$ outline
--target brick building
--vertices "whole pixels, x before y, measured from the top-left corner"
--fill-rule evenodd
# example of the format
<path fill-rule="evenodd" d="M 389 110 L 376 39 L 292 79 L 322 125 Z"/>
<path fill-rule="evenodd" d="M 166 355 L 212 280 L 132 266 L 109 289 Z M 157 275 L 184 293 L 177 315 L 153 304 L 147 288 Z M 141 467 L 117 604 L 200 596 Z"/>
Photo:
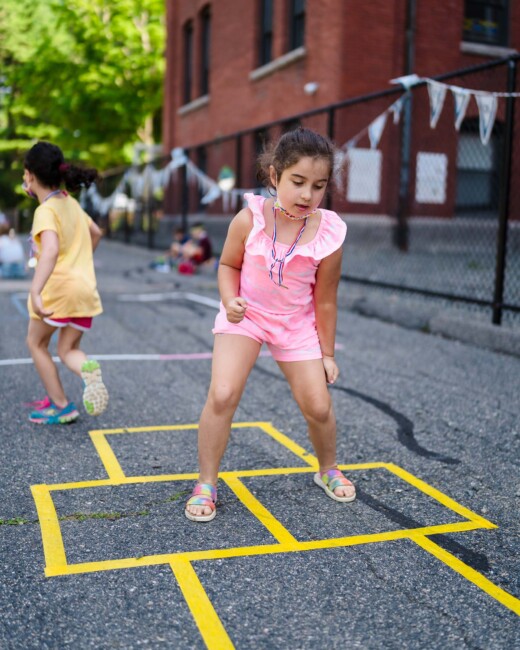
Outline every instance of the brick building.
<path fill-rule="evenodd" d="M 293 116 L 393 87 L 389 80 L 414 72 L 426 78 L 514 55 L 520 48 L 520 4 L 509 0 L 439 0 L 435 2 L 415 0 L 229 0 L 167 0 L 167 73 L 165 83 L 163 139 L 166 152 L 177 146 L 188 148 L 193 162 L 215 179 L 224 164 L 235 168 L 238 187 L 254 187 L 254 156 L 266 137 L 276 137 L 281 130 L 294 125 Z M 486 147 L 479 142 L 477 103 L 469 105 L 460 133 L 454 129 L 453 108 L 448 97 L 436 129 L 429 128 L 429 99 L 425 85 L 414 92 L 409 140 L 410 176 L 407 209 L 410 214 L 449 216 L 466 209 L 496 209 L 504 130 L 505 100 L 499 102 L 493 135 Z M 375 198 L 365 201 L 343 195 L 334 198 L 335 209 L 361 213 L 394 214 L 398 209 L 403 140 L 403 119 L 397 127 L 388 121 L 379 145 L 381 186 Z M 396 94 L 376 98 L 336 110 L 332 116 L 327 110 L 298 121 L 331 135 L 339 146 L 360 132 L 400 95 Z M 444 201 L 433 205 L 418 200 L 414 190 L 417 155 L 422 152 L 445 154 L 448 168 Z M 445 83 L 478 90 L 507 92 L 507 65 L 503 65 L 466 76 L 455 76 Z M 514 151 L 513 169 L 520 165 L 519 153 Z M 360 140 L 358 146 L 369 151 L 368 139 Z M 242 131 L 240 139 L 225 137 Z"/>

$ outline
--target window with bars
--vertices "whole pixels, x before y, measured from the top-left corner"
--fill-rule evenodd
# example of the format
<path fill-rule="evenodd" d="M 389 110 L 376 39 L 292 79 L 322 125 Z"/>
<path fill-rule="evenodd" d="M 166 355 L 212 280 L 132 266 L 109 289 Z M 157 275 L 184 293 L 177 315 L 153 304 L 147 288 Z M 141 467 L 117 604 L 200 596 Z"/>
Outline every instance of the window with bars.
<path fill-rule="evenodd" d="M 192 98 L 193 57 L 193 25 L 192 21 L 188 21 L 184 26 L 183 31 L 183 102 L 186 104 L 190 102 Z"/>
<path fill-rule="evenodd" d="M 289 20 L 289 50 L 295 49 L 304 45 L 305 39 L 305 24 L 306 2 L 305 0 L 289 0 L 290 11 Z"/>
<path fill-rule="evenodd" d="M 210 48 L 211 26 L 211 14 L 210 7 L 206 6 L 202 11 L 200 15 L 200 95 L 203 96 L 209 94 L 210 68 Z"/>
<path fill-rule="evenodd" d="M 463 41 L 492 45 L 503 46 L 508 46 L 508 28 L 509 0 L 465 0 L 464 9 Z"/>
<path fill-rule="evenodd" d="M 266 64 L 272 60 L 273 21 L 273 0 L 260 0 L 260 27 L 258 64 L 261 66 Z"/>

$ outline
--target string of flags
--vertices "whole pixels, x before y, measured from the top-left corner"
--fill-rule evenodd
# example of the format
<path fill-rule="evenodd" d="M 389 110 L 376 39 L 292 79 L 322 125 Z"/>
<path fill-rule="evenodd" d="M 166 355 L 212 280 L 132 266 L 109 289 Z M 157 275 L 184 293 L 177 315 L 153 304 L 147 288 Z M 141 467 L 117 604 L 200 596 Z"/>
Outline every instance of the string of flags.
<path fill-rule="evenodd" d="M 146 165 L 142 171 L 132 168 L 126 170 L 113 192 L 108 197 L 102 197 L 95 183 L 83 191 L 80 198 L 82 204 L 88 203 L 98 214 L 106 216 L 113 207 L 116 202 L 117 197 L 128 192 L 133 199 L 154 196 L 160 191 L 167 187 L 172 177 L 181 167 L 185 166 L 188 182 L 195 182 L 202 193 L 201 203 L 207 205 L 222 197 L 224 211 L 235 210 L 242 199 L 244 194 L 258 192 L 258 188 L 236 188 L 226 191 L 221 188 L 219 184 L 194 164 L 186 155 L 181 147 L 171 150 L 170 160 L 166 166 L 158 170 L 151 164 Z"/>
<path fill-rule="evenodd" d="M 346 150 L 355 147 L 360 139 L 367 135 L 369 139 L 371 149 L 377 149 L 390 113 L 393 115 L 393 123 L 398 124 L 404 104 L 408 99 L 412 87 L 420 83 L 427 83 L 430 106 L 430 127 L 435 128 L 440 118 L 448 90 L 453 95 L 454 103 L 454 127 L 459 131 L 472 97 L 474 97 L 479 113 L 479 133 L 482 144 L 487 145 L 490 139 L 497 114 L 499 98 L 513 98 L 520 97 L 520 93 L 492 92 L 470 89 L 439 82 L 429 78 L 424 78 L 414 74 L 391 80 L 391 83 L 398 83 L 403 86 L 406 92 L 358 133 L 344 144 L 342 148 Z"/>
<path fill-rule="evenodd" d="M 399 123 L 405 102 L 409 99 L 412 87 L 420 83 L 427 83 L 430 108 L 430 127 L 435 129 L 440 118 L 448 91 L 452 94 L 454 101 L 454 126 L 458 132 L 473 96 L 479 112 L 479 131 L 482 144 L 487 145 L 490 139 L 495 121 L 500 98 L 520 97 L 520 93 L 491 92 L 460 87 L 413 74 L 391 80 L 391 83 L 399 84 L 406 90 L 403 94 L 371 122 L 342 146 L 335 162 L 335 174 L 340 176 L 343 165 L 348 157 L 348 150 L 355 148 L 361 138 L 368 136 L 371 149 L 377 149 L 390 115 L 395 125 Z M 110 196 L 102 198 L 95 184 L 82 192 L 82 200 L 87 199 L 98 214 L 107 215 L 114 205 L 117 196 L 129 191 L 132 198 L 141 198 L 154 195 L 168 186 L 172 177 L 180 167 L 186 166 L 188 182 L 195 182 L 202 193 L 201 203 L 207 205 L 222 197 L 224 211 L 236 210 L 237 206 L 242 203 L 244 192 L 258 192 L 258 188 L 235 188 L 226 190 L 193 163 L 186 155 L 182 148 L 176 148 L 171 151 L 171 158 L 166 166 L 158 170 L 151 164 L 146 165 L 141 172 L 133 166 L 124 173 L 117 186 Z"/>
<path fill-rule="evenodd" d="M 479 126 L 480 138 L 483 145 L 487 145 L 491 136 L 497 113 L 499 98 L 515 98 L 520 97 L 520 93 L 514 92 L 493 92 L 466 88 L 444 83 L 425 77 L 412 74 L 392 80 L 391 82 L 401 84 L 408 90 L 419 83 L 427 83 L 430 105 L 430 128 L 435 128 L 442 112 L 446 95 L 450 91 L 454 100 L 454 124 L 457 131 L 459 130 L 466 113 L 472 97 L 474 97 L 479 113 Z"/>
<path fill-rule="evenodd" d="M 390 105 L 386 110 L 373 120 L 373 121 L 345 143 L 341 148 L 347 150 L 356 147 L 357 143 L 366 135 L 368 135 L 371 149 L 377 149 L 386 124 L 389 114 L 392 114 L 394 124 L 398 124 L 404 104 L 407 98 L 406 93 Z"/>

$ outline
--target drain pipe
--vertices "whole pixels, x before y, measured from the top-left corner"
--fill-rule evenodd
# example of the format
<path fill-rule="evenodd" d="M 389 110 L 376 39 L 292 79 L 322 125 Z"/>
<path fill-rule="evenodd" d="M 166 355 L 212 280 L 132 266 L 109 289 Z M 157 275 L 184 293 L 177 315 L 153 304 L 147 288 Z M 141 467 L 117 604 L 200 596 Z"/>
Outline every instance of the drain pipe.
<path fill-rule="evenodd" d="M 408 251 L 409 241 L 409 234 L 407 209 L 409 202 L 410 170 L 412 111 L 412 92 L 409 90 L 403 108 L 403 122 L 401 142 L 401 159 L 399 185 L 399 192 L 396 225 L 394 231 L 394 244 L 403 252 Z M 415 62 L 416 4 L 416 0 L 407 0 L 406 11 L 405 42 L 405 56 L 404 75 L 412 75 Z"/>

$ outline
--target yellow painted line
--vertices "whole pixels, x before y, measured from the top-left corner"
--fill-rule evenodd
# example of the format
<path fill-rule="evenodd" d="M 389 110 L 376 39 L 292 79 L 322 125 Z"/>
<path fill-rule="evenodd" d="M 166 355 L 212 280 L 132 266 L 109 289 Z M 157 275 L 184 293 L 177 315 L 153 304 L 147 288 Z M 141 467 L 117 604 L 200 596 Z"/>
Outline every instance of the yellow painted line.
<path fill-rule="evenodd" d="M 350 471 L 355 470 L 376 469 L 381 468 L 388 469 L 388 463 L 384 462 L 370 462 L 368 463 L 346 464 L 338 464 L 338 469 L 343 470 Z"/>
<path fill-rule="evenodd" d="M 276 540 L 282 544 L 293 544 L 298 542 L 292 535 L 261 503 L 244 485 L 238 478 L 232 477 L 227 477 L 225 482 L 242 502 L 262 524 L 266 527 Z"/>
<path fill-rule="evenodd" d="M 171 563 L 174 559 L 182 559 L 188 561 L 198 561 L 224 559 L 320 550 L 332 548 L 345 547 L 396 540 L 422 538 L 427 535 L 452 533 L 478 529 L 480 525 L 468 521 L 456 523 L 439 525 L 412 529 L 389 531 L 364 535 L 299 542 L 288 539 L 286 543 L 181 552 L 172 554 L 167 554 L 80 563 L 63 566 L 49 567 L 46 576 L 69 575 L 123 569 L 127 569 L 158 565 Z"/>
<path fill-rule="evenodd" d="M 45 486 L 51 491 L 75 489 L 108 486 L 117 486 L 138 483 L 161 482 L 169 482 L 185 480 L 195 480 L 199 477 L 197 472 L 189 473 L 164 474 L 137 476 L 126 476 L 116 479 L 95 479 L 84 481 L 54 484 Z M 316 468 L 306 466 L 302 467 L 287 467 L 247 470 L 225 471 L 219 473 L 219 478 L 225 480 L 230 477 L 244 478 L 251 477 L 281 475 L 304 473 L 314 473 Z M 386 467 L 387 463 L 366 463 L 358 465 L 337 465 L 341 470 L 350 471 Z"/>
<path fill-rule="evenodd" d="M 194 423 L 190 424 L 168 425 L 161 425 L 141 427 L 129 427 L 113 429 L 92 430 L 88 433 L 95 434 L 116 434 L 135 433 L 159 431 L 191 430 L 189 429 L 198 430 L 198 423 Z M 271 424 L 264 422 L 243 422 L 241 423 L 233 423 L 231 428 L 262 428 L 262 425 Z"/>
<path fill-rule="evenodd" d="M 260 422 L 256 424 L 267 434 L 298 457 L 316 470 L 319 468 L 318 460 L 315 456 L 299 445 L 290 438 L 273 427 L 271 423 L 267 422 Z"/>
<path fill-rule="evenodd" d="M 235 648 L 232 643 L 195 571 L 189 562 L 183 559 L 177 559 L 169 563 L 172 569 L 197 626 L 206 645 L 209 650 L 229 650 Z"/>
<path fill-rule="evenodd" d="M 496 585 L 481 574 L 448 552 L 426 537 L 414 537 L 413 541 L 425 550 L 431 554 L 496 600 L 508 609 L 512 610 L 515 614 L 520 615 L 520 600 L 510 594 Z"/>
<path fill-rule="evenodd" d="M 141 427 L 135 427 L 111 429 L 93 430 L 88 433 L 92 434 L 118 434 L 135 433 L 159 431 L 187 430 L 191 429 L 198 430 L 198 424 L 184 424 L 182 425 L 161 425 Z"/>
<path fill-rule="evenodd" d="M 109 444 L 104 434 L 90 432 L 90 436 L 94 446 L 101 460 L 110 479 L 115 480 L 120 480 L 125 478 L 124 473 L 119 463 L 115 454 Z"/>
<path fill-rule="evenodd" d="M 51 567 L 56 570 L 61 570 L 67 566 L 67 561 L 60 528 L 55 507 L 47 486 L 43 485 L 32 485 L 31 490 L 35 503 L 41 530 L 43 548 L 46 566 L 46 568 Z"/>
<path fill-rule="evenodd" d="M 435 488 L 396 465 L 388 462 L 387 469 L 423 492 L 435 499 L 447 508 L 454 511 L 465 518 L 480 524 L 481 527 L 490 529 L 497 528 L 496 525 L 468 509 Z"/>

